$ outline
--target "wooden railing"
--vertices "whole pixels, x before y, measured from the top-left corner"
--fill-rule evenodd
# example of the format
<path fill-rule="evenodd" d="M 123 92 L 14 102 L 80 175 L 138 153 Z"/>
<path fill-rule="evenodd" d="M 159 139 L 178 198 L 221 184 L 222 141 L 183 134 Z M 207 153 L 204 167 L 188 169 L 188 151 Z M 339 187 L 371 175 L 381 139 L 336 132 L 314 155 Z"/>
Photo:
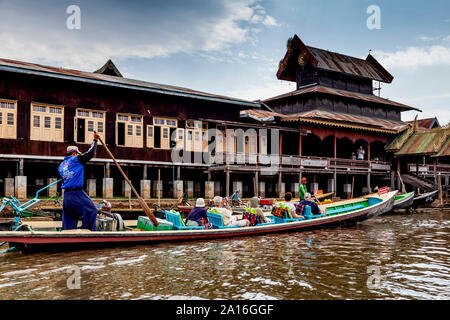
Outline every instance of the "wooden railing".
<path fill-rule="evenodd" d="M 418 173 L 421 174 L 425 175 L 430 174 L 434 174 L 434 165 L 432 164 L 418 164 L 420 165 L 410 163 L 409 165 L 408 163 L 408 172 L 416 174 L 418 168 Z M 446 173 L 446 174 L 450 173 L 450 165 L 448 164 L 437 164 L 436 168 L 436 172 L 439 173 Z"/>
<path fill-rule="evenodd" d="M 387 162 L 362 160 L 358 160 L 335 158 L 304 156 L 302 157 L 290 155 L 267 155 L 257 154 L 235 153 L 217 153 L 216 157 L 223 160 L 222 164 L 232 165 L 259 166 L 279 164 L 283 167 L 288 168 L 294 168 L 305 169 L 312 168 L 341 171 L 363 171 L 386 172 L 391 170 L 391 164 Z"/>

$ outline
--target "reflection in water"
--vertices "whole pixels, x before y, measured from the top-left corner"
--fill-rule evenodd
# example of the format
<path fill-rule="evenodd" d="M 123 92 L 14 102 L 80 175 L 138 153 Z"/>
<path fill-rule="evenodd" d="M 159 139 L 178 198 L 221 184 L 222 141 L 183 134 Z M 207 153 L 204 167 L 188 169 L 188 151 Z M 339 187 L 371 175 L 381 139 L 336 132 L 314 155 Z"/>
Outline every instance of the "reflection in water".
<path fill-rule="evenodd" d="M 435 212 L 384 216 L 375 218 L 355 226 L 243 238 L 152 245 L 123 248 L 86 250 L 74 252 L 46 253 L 27 255 L 18 253 L 0 255 L 0 298 L 5 299 L 238 299 L 382 299 L 389 298 L 412 299 L 450 299 L 449 240 L 449 213 Z M 68 271 L 72 265 L 79 267 L 81 272 L 81 289 L 71 289 L 67 288 Z M 369 266 L 379 266 L 381 276 L 380 289 L 369 289 L 367 283 Z"/>

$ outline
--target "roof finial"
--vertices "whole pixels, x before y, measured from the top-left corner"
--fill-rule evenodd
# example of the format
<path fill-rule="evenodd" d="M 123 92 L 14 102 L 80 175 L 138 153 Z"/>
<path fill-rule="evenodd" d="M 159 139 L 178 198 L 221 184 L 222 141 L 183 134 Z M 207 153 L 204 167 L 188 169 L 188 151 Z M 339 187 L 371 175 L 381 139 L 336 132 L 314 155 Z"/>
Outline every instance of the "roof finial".
<path fill-rule="evenodd" d="M 417 117 L 418 119 L 418 114 L 416 114 L 413 125 L 413 130 L 415 133 L 418 129 L 418 124 Z"/>

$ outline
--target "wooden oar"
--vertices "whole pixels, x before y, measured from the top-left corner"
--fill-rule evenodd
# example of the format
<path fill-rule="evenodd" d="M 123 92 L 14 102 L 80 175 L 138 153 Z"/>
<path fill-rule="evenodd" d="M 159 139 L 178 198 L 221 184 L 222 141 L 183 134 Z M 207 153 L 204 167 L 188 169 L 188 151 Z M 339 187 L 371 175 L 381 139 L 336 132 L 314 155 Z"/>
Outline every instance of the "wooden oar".
<path fill-rule="evenodd" d="M 115 164 L 123 176 L 124 178 L 130 186 L 133 192 L 137 198 L 142 208 L 155 227 L 159 225 L 159 224 L 156 218 L 153 214 L 151 210 L 145 202 L 137 192 L 135 188 L 133 186 L 131 182 L 126 175 L 119 164 L 114 157 L 106 145 L 102 140 L 100 136 L 99 139 L 101 143 L 102 143 L 104 147 L 108 154 Z M 94 133 L 96 133 L 95 130 Z"/>

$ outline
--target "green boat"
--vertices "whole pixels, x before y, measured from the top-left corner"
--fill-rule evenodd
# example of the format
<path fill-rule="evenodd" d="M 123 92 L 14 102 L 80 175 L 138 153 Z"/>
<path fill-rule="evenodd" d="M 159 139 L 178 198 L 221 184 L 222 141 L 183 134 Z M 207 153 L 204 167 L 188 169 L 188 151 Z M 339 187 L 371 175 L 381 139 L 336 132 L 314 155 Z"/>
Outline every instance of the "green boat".
<path fill-rule="evenodd" d="M 398 195 L 395 198 L 393 210 L 410 208 L 409 207 L 413 205 L 414 192 L 408 192 L 410 193 L 406 193 Z"/>

